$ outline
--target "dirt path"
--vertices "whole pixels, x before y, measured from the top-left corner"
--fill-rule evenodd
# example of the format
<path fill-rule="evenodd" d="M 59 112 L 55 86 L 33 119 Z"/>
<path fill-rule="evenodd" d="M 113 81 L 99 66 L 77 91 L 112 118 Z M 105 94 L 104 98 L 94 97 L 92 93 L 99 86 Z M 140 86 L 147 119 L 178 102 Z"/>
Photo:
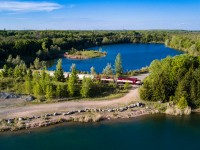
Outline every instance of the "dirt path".
<path fill-rule="evenodd" d="M 23 107 L 24 106 L 19 107 L 9 108 L 4 108 L 0 109 L 0 118 L 6 118 L 11 117 L 9 118 L 18 117 L 29 117 L 35 115 L 40 115 L 45 113 L 62 112 L 66 111 L 82 109 L 87 108 L 111 108 L 118 107 L 123 105 L 127 105 L 131 102 L 140 100 L 139 94 L 138 92 L 138 88 L 133 88 L 128 94 L 121 98 L 114 99 L 112 100 L 92 101 L 74 101 L 57 103 L 49 104 L 44 104 L 27 106 Z M 137 77 L 142 80 L 149 74 L 144 74 L 140 76 L 137 76 Z"/>

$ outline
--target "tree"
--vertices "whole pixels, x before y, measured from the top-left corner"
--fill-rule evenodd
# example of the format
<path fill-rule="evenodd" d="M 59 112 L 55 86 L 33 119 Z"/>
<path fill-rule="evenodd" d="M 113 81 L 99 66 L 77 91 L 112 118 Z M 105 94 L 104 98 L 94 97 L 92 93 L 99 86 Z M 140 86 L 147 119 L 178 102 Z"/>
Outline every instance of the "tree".
<path fill-rule="evenodd" d="M 43 38 L 42 46 L 43 50 L 49 49 L 50 47 L 53 43 L 53 41 L 49 38 L 45 38 L 44 40 Z"/>
<path fill-rule="evenodd" d="M 57 64 L 56 67 L 56 71 L 54 72 L 54 76 L 55 80 L 60 82 L 64 81 L 64 72 L 62 66 L 62 59 L 59 59 Z"/>
<path fill-rule="evenodd" d="M 12 77 L 13 75 L 13 70 L 14 69 L 10 68 L 8 70 L 8 77 Z"/>
<path fill-rule="evenodd" d="M 33 89 L 32 85 L 31 78 L 27 76 L 25 82 L 25 90 L 26 94 L 31 94 L 32 92 L 32 87 Z"/>
<path fill-rule="evenodd" d="M 33 78 L 32 71 L 31 69 L 28 69 L 27 73 L 27 77 L 30 79 L 32 79 Z"/>
<path fill-rule="evenodd" d="M 6 60 L 9 65 L 11 65 L 13 60 L 12 55 L 9 55 L 8 59 Z"/>
<path fill-rule="evenodd" d="M 53 97 L 53 86 L 50 84 L 48 84 L 46 88 L 45 95 L 46 99 L 51 100 Z"/>
<path fill-rule="evenodd" d="M 37 81 L 36 83 L 34 83 L 33 89 L 33 93 L 35 97 L 36 97 L 40 100 L 41 99 L 43 94 L 43 90 L 41 86 Z"/>
<path fill-rule="evenodd" d="M 76 84 L 78 79 L 77 75 L 76 66 L 75 64 L 72 64 L 71 69 L 71 74 L 68 80 L 68 84 L 67 88 L 70 96 L 74 96 L 76 88 Z"/>
<path fill-rule="evenodd" d="M 82 82 L 82 85 L 80 93 L 83 98 L 91 97 L 90 96 L 90 91 L 92 87 L 92 82 L 91 78 L 84 78 Z"/>
<path fill-rule="evenodd" d="M 108 63 L 107 65 L 103 70 L 103 74 L 106 75 L 112 75 L 113 74 L 113 70 L 111 64 Z"/>
<path fill-rule="evenodd" d="M 198 94 L 198 86 L 197 82 L 193 79 L 190 84 L 190 103 L 191 101 L 192 105 L 197 106 L 199 105 L 198 102 L 198 97 L 199 99 Z"/>
<path fill-rule="evenodd" d="M 2 75 L 3 77 L 7 77 L 8 75 L 8 69 L 7 65 L 4 65 L 3 68 Z"/>
<path fill-rule="evenodd" d="M 120 53 L 116 56 L 115 63 L 115 71 L 117 76 L 118 76 L 122 75 L 123 71 L 122 62 L 121 58 L 121 54 Z"/>
<path fill-rule="evenodd" d="M 106 37 L 104 37 L 102 41 L 103 44 L 109 44 L 110 42 L 110 40 Z"/>
<path fill-rule="evenodd" d="M 36 53 L 37 57 L 42 58 L 43 53 L 42 50 L 38 50 Z"/>
<path fill-rule="evenodd" d="M 40 59 L 38 58 L 37 57 L 34 61 L 34 67 L 36 70 L 40 69 Z"/>
<path fill-rule="evenodd" d="M 97 74 L 96 73 L 95 68 L 92 66 L 90 69 L 90 73 L 93 75 Z"/>
<path fill-rule="evenodd" d="M 14 68 L 14 76 L 15 78 L 22 77 L 22 73 L 18 65 Z"/>
<path fill-rule="evenodd" d="M 46 73 L 44 69 L 41 71 L 41 80 L 45 81 L 47 73 Z"/>
<path fill-rule="evenodd" d="M 56 88 L 56 96 L 57 98 L 61 98 L 62 96 L 62 90 L 61 85 L 57 85 Z"/>

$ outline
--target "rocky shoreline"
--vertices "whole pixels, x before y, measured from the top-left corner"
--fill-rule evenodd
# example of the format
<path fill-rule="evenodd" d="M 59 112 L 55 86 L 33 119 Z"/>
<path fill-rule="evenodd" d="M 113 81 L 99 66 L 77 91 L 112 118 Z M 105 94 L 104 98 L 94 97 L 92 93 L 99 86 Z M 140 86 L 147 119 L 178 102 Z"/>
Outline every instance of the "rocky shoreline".
<path fill-rule="evenodd" d="M 0 99 L 22 99 L 28 102 L 35 100 L 35 98 L 33 96 L 29 95 L 16 94 L 12 93 L 4 92 L 0 92 Z"/>
<path fill-rule="evenodd" d="M 3 119 L 0 120 L 0 132 L 11 131 L 15 131 L 29 129 L 44 127 L 61 123 L 66 122 L 97 122 L 105 120 L 121 119 L 138 117 L 141 116 L 151 114 L 159 113 L 159 111 L 157 110 L 146 107 L 145 106 L 144 104 L 138 102 L 138 103 L 131 104 L 125 107 L 116 108 L 110 109 L 104 109 L 98 108 L 100 109 L 89 108 L 78 110 L 63 112 L 47 113 L 49 114 L 42 114 L 38 116 L 26 117 Z"/>

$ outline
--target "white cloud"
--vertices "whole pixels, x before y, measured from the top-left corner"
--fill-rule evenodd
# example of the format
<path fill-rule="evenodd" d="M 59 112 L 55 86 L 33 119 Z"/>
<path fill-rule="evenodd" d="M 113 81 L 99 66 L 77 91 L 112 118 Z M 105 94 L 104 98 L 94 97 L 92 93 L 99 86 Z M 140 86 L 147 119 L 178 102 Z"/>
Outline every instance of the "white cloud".
<path fill-rule="evenodd" d="M 61 5 L 57 3 L 45 2 L 29 2 L 23 1 L 25 2 L 13 1 L 0 1 L 0 11 L 4 11 L 21 12 L 25 12 L 42 11 L 52 11 L 58 9 L 60 9 L 62 6 Z"/>

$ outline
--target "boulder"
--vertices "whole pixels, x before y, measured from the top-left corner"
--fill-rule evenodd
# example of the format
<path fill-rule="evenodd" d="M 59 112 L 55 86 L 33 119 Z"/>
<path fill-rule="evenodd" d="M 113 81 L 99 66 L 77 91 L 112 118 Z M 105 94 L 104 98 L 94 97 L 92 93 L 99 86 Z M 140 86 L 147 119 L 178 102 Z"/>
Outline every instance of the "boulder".
<path fill-rule="evenodd" d="M 1 92 L 0 94 L 0 98 L 6 99 L 15 98 L 20 98 L 20 96 L 16 94 L 11 93 Z"/>
<path fill-rule="evenodd" d="M 30 102 L 36 99 L 34 97 L 29 95 L 30 96 L 28 96 L 24 99 L 28 102 Z"/>

